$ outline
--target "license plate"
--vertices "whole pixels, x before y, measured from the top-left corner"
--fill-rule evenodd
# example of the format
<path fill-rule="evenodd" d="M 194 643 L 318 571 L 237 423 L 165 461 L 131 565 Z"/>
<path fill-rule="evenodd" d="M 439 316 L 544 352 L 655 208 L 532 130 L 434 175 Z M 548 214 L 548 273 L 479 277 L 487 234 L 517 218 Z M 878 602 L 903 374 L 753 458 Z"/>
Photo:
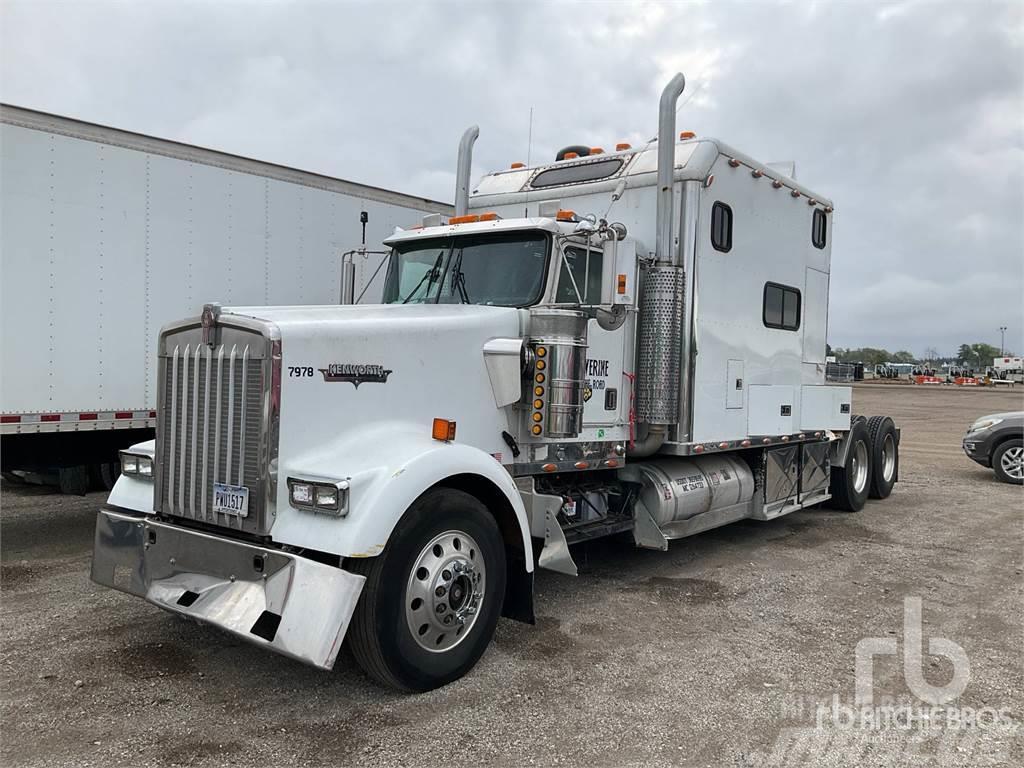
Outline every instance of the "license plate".
<path fill-rule="evenodd" d="M 249 489 L 246 487 L 215 483 L 213 489 L 213 511 L 217 513 L 232 515 L 240 517 L 247 517 L 248 513 Z"/>

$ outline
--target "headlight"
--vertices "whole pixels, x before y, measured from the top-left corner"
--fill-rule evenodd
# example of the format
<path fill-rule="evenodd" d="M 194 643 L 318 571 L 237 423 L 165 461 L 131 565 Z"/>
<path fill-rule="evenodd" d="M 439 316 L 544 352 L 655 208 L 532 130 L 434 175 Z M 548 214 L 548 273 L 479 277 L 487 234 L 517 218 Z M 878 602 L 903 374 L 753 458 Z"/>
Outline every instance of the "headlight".
<path fill-rule="evenodd" d="M 317 512 L 323 512 L 339 516 L 347 515 L 347 500 L 349 485 L 348 480 L 336 481 L 310 480 L 295 478 L 288 478 L 289 500 L 293 507 L 305 510 Z"/>
<path fill-rule="evenodd" d="M 968 430 L 968 434 L 988 429 L 997 425 L 1004 420 L 1000 418 L 988 418 L 976 421 Z"/>
<path fill-rule="evenodd" d="M 120 452 L 121 470 L 122 474 L 151 478 L 153 473 L 153 468 L 152 457 L 148 455 L 131 453 L 122 451 Z"/>

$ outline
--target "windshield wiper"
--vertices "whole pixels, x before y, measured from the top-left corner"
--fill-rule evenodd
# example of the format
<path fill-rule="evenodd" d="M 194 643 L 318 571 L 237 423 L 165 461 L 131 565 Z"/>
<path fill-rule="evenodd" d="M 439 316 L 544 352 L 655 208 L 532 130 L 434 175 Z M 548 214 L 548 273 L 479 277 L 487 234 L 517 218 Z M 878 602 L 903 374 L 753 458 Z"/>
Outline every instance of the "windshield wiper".
<path fill-rule="evenodd" d="M 440 251 L 432 268 L 425 273 L 419 282 L 401 303 L 406 305 L 416 294 L 426 281 L 426 294 L 429 294 L 430 288 L 437 279 L 439 275 L 440 268 L 444 252 Z"/>
<path fill-rule="evenodd" d="M 451 268 L 453 288 L 459 291 L 461 303 L 467 304 L 471 304 L 467 291 L 465 281 L 465 275 L 461 268 L 463 255 L 463 251 L 460 247 L 457 259 Z"/>

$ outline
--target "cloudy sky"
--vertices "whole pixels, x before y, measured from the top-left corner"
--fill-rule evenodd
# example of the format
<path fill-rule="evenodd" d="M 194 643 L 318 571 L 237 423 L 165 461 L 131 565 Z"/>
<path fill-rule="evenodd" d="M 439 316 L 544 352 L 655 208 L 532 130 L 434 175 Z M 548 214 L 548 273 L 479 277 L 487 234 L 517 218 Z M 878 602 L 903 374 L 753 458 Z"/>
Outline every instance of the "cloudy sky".
<path fill-rule="evenodd" d="M 1007 347 L 1024 348 L 1024 3 L 697 3 L 342 3 L 58 3 L 3 0 L 0 4 L 0 101 L 25 106 L 444 200 L 453 199 L 455 147 L 465 126 L 480 123 L 474 175 L 527 159 L 530 108 L 534 112 L 532 158 L 547 158 L 569 142 L 608 146 L 622 140 L 640 143 L 655 134 L 658 95 L 668 76 L 681 69 L 689 82 L 678 126 L 720 138 L 765 161 L 795 159 L 798 179 L 836 201 L 829 340 L 835 346 L 880 346 L 922 353 L 929 346 L 949 354 L 962 342 L 999 343 L 999 325 L 1009 326 Z"/>

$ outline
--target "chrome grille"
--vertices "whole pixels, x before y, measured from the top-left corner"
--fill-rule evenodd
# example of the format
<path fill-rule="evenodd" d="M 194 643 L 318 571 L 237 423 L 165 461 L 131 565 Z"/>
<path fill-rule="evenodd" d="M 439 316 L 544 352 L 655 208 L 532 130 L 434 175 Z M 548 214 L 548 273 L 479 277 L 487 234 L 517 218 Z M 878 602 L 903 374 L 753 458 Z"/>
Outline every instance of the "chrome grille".
<path fill-rule="evenodd" d="M 161 343 L 156 462 L 157 512 L 255 533 L 267 533 L 267 432 L 264 428 L 269 397 L 270 368 L 266 353 L 267 340 L 257 333 L 235 331 L 219 345 L 203 344 L 198 329 L 168 334 Z M 246 518 L 213 511 L 213 486 L 216 482 L 249 488 L 249 506 Z"/>

